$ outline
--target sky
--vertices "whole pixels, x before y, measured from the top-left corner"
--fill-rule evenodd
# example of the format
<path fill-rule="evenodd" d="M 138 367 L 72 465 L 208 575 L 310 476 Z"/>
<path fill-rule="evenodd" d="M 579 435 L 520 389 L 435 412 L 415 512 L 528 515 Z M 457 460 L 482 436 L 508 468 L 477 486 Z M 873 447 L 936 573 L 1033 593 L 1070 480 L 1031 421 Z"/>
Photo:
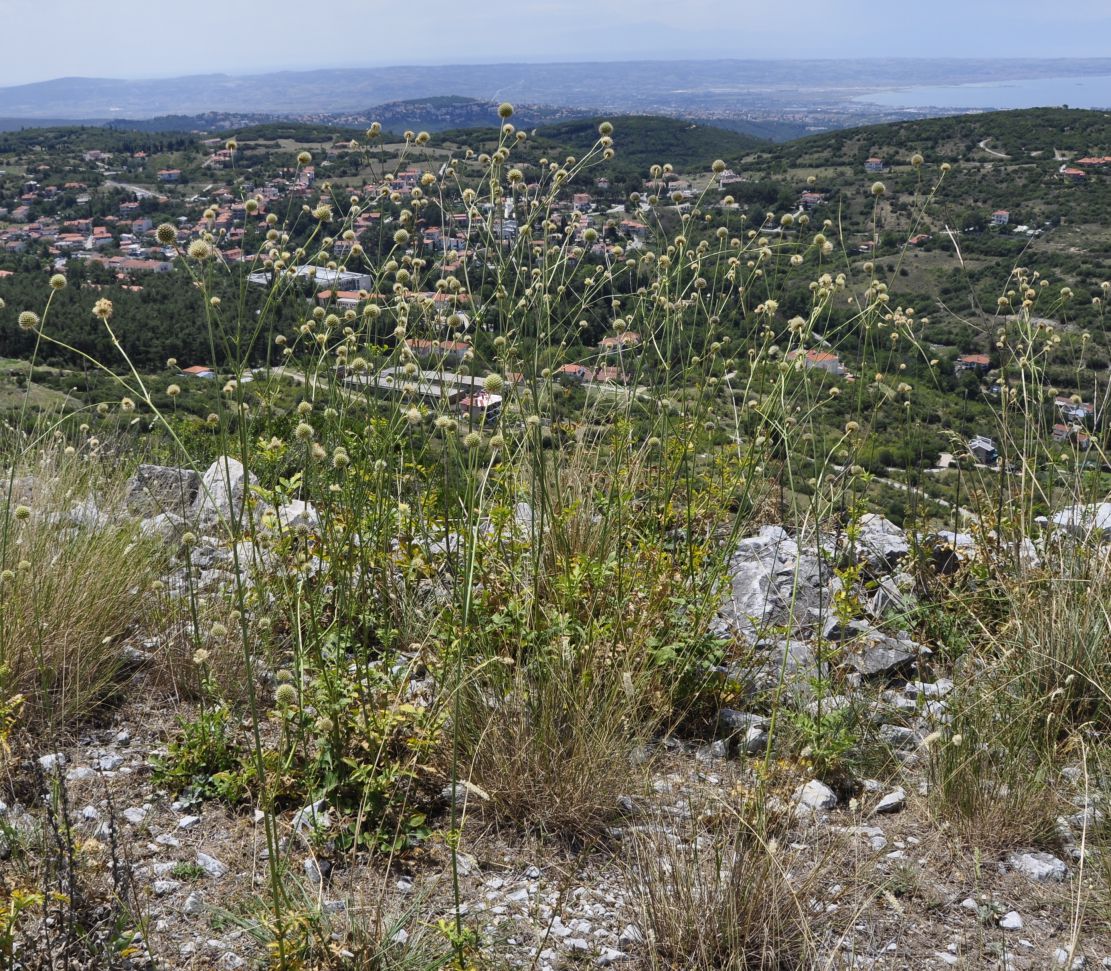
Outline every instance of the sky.
<path fill-rule="evenodd" d="M 0 21 L 9 40 L 0 59 L 0 85 L 7 86 L 66 76 L 153 78 L 215 72 L 241 74 L 334 67 L 375 67 L 393 65 L 707 57 L 767 58 L 818 57 L 1098 57 L 1110 55 L 1111 0 L 927 0 L 881 4 L 871 0 L 571 0 L 429 0 L 387 3 L 380 0 L 329 0 L 320 4 L 297 0 L 0 0 Z"/>

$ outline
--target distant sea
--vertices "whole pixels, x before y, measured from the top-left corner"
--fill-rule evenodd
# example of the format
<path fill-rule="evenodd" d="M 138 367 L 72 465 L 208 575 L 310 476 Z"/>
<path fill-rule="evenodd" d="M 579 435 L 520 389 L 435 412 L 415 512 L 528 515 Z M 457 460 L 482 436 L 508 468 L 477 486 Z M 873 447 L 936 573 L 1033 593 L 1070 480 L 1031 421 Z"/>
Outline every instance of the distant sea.
<path fill-rule="evenodd" d="M 1004 109 L 1068 106 L 1072 108 L 1111 109 L 1111 76 L 1072 77 L 988 82 L 970 84 L 917 86 L 876 92 L 854 98 L 857 103 L 873 104 L 891 108 Z"/>

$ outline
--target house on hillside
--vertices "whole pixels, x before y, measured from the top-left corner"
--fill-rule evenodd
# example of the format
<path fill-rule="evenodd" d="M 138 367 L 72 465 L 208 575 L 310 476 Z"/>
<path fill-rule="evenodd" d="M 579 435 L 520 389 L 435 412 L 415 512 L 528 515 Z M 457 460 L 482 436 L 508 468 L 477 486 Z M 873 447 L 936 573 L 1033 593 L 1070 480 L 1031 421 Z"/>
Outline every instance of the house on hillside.
<path fill-rule="evenodd" d="M 1094 408 L 1092 404 L 1068 397 L 1059 396 L 1054 399 L 1055 410 L 1067 421 L 1082 423 L 1092 418 L 1094 414 Z"/>
<path fill-rule="evenodd" d="M 847 376 L 848 372 L 835 353 L 814 349 L 809 349 L 804 353 L 799 350 L 790 352 L 786 355 L 787 361 L 796 361 L 801 355 L 803 366 L 807 369 L 824 371 L 835 376 Z"/>
<path fill-rule="evenodd" d="M 562 380 L 577 384 L 582 384 L 589 376 L 591 371 L 582 365 L 573 363 L 561 365 L 557 372 L 558 377 Z"/>
<path fill-rule="evenodd" d="M 991 368 L 991 360 L 989 356 L 985 354 L 966 354 L 958 357 L 955 366 L 955 373 L 958 375 L 966 371 L 972 371 L 978 375 L 986 374 Z"/>
<path fill-rule="evenodd" d="M 182 174 L 179 169 L 162 169 L 157 173 L 158 181 L 165 183 L 177 183 L 181 181 Z"/>
<path fill-rule="evenodd" d="M 495 421 L 499 414 L 502 402 L 502 398 L 498 395 L 483 391 L 478 391 L 464 397 L 459 400 L 456 406 L 459 413 L 465 417 L 489 423 Z"/>
<path fill-rule="evenodd" d="M 997 227 L 1006 226 L 1009 222 L 1010 215 L 1008 210 L 998 210 L 992 213 L 991 220 L 992 225 Z"/>
<path fill-rule="evenodd" d="M 182 373 L 189 376 L 202 379 L 210 379 L 215 377 L 215 371 L 210 367 L 197 365 L 183 369 Z"/>
<path fill-rule="evenodd" d="M 876 157 L 870 157 L 865 162 L 865 170 L 869 173 L 883 173 L 886 169 L 886 165 L 883 159 Z"/>
<path fill-rule="evenodd" d="M 619 368 L 615 366 L 608 366 L 604 365 L 596 368 L 588 375 L 587 381 L 592 384 L 623 384 L 627 381 L 624 372 Z"/>
<path fill-rule="evenodd" d="M 416 339 L 407 339 L 406 344 L 411 352 L 418 358 L 425 359 L 436 357 L 447 363 L 458 364 L 462 363 L 465 355 L 470 348 L 466 342 L 458 341 L 435 341 Z"/>
<path fill-rule="evenodd" d="M 987 436 L 977 435 L 968 442 L 968 449 L 978 463 L 985 465 L 995 465 L 998 461 L 998 450 L 993 440 Z"/>
<path fill-rule="evenodd" d="M 603 338 L 598 345 L 599 352 L 604 355 L 618 354 L 636 347 L 642 342 L 639 333 L 630 331 L 625 331 L 620 334 Z"/>
<path fill-rule="evenodd" d="M 1071 167 L 1065 167 L 1061 169 L 1061 174 L 1073 183 L 1080 183 L 1087 179 L 1087 174 L 1082 170 Z"/>

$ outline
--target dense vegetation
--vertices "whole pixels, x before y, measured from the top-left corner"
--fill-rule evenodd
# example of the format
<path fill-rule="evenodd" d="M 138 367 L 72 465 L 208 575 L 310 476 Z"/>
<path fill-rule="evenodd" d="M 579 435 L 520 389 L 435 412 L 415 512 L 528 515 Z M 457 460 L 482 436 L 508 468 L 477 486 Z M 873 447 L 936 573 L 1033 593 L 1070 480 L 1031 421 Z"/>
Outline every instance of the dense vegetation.
<path fill-rule="evenodd" d="M 1008 265 L 991 304 L 989 244 L 959 240 L 978 260 L 953 282 L 940 264 L 911 278 L 898 234 L 932 225 L 954 169 L 911 156 L 881 183 L 830 156 L 809 174 L 745 143 L 682 174 L 663 156 L 614 200 L 623 144 L 660 126 L 561 130 L 567 154 L 517 136 L 504 105 L 505 126 L 467 148 L 415 134 L 397 145 L 370 132 L 355 144 L 236 144 L 227 202 L 192 201 L 201 151 L 179 151 L 188 188 L 168 197 L 154 240 L 173 268 L 130 289 L 94 260 L 46 271 L 43 250 L 15 254 L 1 283 L 0 338 L 25 360 L 6 362 L 12 394 L 3 431 L 4 502 L 0 531 L 0 778 L 39 815 L 17 829 L 0 816 L 4 853 L 0 962 L 115 968 L 161 961 L 144 905 L 123 876 L 114 815 L 96 840 L 77 830 L 67 788 L 82 781 L 46 750 L 134 703 L 182 705 L 144 776 L 174 812 L 221 813 L 254 841 L 243 900 L 199 909 L 203 919 L 244 930 L 257 962 L 275 969 L 497 969 L 513 947 L 517 966 L 539 966 L 556 913 L 538 908 L 542 934 L 520 946 L 462 896 L 474 840 L 527 836 L 568 871 L 549 909 L 586 867 L 612 868 L 637 922 L 617 958 L 575 938 L 567 960 L 708 971 L 836 967 L 857 928 L 914 906 L 929 921 L 940 906 L 902 853 L 865 865 L 860 847 L 800 856 L 839 797 L 856 838 L 881 786 L 920 808 L 914 855 L 944 844 L 977 893 L 996 871 L 992 855 L 1033 847 L 1066 854 L 1060 825 L 1106 862 L 1111 832 L 1094 814 L 1111 780 L 1111 573 L 1101 531 L 1051 527 L 1042 516 L 1106 498 L 1106 420 L 1081 418 L 1055 439 L 1060 378 L 1079 393 L 1102 376 L 1089 345 L 1105 353 L 1104 288 L 1080 290 L 1079 269 Z M 1060 899 L 1045 902 L 1066 959 L 1107 942 L 1111 868 L 1068 859 Z M 1000 951 L 995 898 L 981 900 L 962 954 L 987 962 Z M 298 265 L 359 270 L 366 284 L 341 296 L 281 272 Z M 221 870 L 202 857 L 158 871 L 151 894 L 173 897 L 183 881 Z M 775 212 L 728 194 L 765 183 L 777 193 Z M 364 894 L 358 907 L 328 902 L 347 871 Z M 986 306 L 946 313 L 947 285 Z M 991 360 L 957 374 L 956 354 L 976 346 Z M 863 543 L 866 528 L 899 538 L 898 553 Z M 407 895 L 420 868 L 438 870 L 432 891 Z M 686 755 L 697 791 L 671 788 Z M 970 446 L 973 433 L 994 438 L 998 462 Z M 754 601 L 732 602 L 755 562 Z M 828 195 L 809 212 L 797 202 L 811 185 Z M 245 262 L 225 259 L 229 226 Z M 717 185 L 729 165 L 751 181 Z M 53 155 L 43 179 L 76 162 Z M 289 199 L 251 195 L 281 182 Z M 181 372 L 200 357 L 211 378 Z M 160 160 L 132 159 L 141 178 Z M 909 533 L 869 514 L 887 510 Z M 952 468 L 930 468 L 947 447 Z"/>

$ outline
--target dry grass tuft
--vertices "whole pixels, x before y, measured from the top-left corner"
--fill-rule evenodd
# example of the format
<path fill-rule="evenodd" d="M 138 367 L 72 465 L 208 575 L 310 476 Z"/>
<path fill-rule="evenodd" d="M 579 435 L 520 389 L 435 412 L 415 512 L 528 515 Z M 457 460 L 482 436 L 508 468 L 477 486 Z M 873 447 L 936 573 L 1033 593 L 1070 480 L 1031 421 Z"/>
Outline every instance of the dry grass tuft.
<path fill-rule="evenodd" d="M 24 716 L 33 723 L 62 727 L 80 720 L 110 697 L 128 663 L 128 639 L 139 632 L 152 607 L 151 588 L 158 576 L 159 549 L 139 536 L 134 522 L 123 514 L 123 491 L 120 477 L 100 464 L 57 451 L 40 457 L 27 503 L 10 502 L 0 519 L 0 697 L 25 696 Z"/>
<path fill-rule="evenodd" d="M 710 833 L 678 834 L 665 821 L 646 828 L 636 838 L 631 880 L 641 908 L 647 967 L 655 971 L 679 967 L 693 971 L 780 971 L 817 966 L 821 942 L 830 929 L 825 900 L 835 880 L 821 849 L 805 853 L 788 847 L 784 832 L 772 837 L 765 825 L 739 816 Z M 844 884 L 845 872 L 838 872 L 836 882 Z"/>

